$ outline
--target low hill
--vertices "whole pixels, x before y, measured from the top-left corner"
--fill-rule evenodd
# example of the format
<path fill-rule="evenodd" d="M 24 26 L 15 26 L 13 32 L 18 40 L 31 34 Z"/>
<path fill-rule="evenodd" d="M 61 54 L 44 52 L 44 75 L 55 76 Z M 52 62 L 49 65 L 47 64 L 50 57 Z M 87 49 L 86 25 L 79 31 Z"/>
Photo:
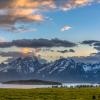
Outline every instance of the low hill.
<path fill-rule="evenodd" d="M 61 83 L 59 82 L 48 81 L 38 80 L 17 80 L 15 81 L 11 81 L 3 82 L 3 84 L 16 84 L 29 85 L 61 85 Z"/>

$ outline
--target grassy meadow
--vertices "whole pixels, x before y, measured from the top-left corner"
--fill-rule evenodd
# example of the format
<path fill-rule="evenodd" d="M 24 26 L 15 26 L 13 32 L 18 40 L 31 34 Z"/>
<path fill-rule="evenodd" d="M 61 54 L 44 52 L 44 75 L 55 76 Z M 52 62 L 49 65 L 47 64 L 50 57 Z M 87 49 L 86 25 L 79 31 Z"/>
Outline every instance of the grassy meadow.
<path fill-rule="evenodd" d="M 100 88 L 79 88 L 81 89 L 77 88 L 69 88 L 71 89 L 63 88 L 49 88 L 47 89 L 0 89 L 0 100 L 100 100 Z"/>

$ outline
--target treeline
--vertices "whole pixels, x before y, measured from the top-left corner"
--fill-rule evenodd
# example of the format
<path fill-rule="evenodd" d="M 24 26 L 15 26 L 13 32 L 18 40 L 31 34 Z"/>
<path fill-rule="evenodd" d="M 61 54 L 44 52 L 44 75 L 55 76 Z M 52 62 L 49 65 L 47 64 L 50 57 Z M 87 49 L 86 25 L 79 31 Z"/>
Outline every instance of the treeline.
<path fill-rule="evenodd" d="M 57 85 L 52 85 L 52 88 L 89 88 L 100 87 L 100 85 L 79 85 L 73 86 L 69 86 Z"/>

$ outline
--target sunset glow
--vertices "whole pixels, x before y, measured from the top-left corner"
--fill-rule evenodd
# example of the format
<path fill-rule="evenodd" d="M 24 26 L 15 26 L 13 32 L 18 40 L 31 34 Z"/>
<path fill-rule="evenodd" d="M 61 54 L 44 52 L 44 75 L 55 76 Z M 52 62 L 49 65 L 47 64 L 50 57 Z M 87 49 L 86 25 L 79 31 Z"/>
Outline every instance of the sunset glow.
<path fill-rule="evenodd" d="M 100 52 L 100 46 L 98 42 L 100 42 L 100 31 L 99 33 L 100 27 L 100 0 L 0 0 L 0 58 L 0 62 L 2 62 L 11 58 L 11 59 L 16 58 L 20 56 L 33 56 L 40 57 L 47 60 L 48 61 L 53 61 L 60 58 L 61 57 L 67 58 L 68 57 L 85 57 L 97 54 Z"/>
<path fill-rule="evenodd" d="M 22 48 L 21 51 L 23 54 L 27 54 L 31 52 L 32 52 L 30 48 Z"/>

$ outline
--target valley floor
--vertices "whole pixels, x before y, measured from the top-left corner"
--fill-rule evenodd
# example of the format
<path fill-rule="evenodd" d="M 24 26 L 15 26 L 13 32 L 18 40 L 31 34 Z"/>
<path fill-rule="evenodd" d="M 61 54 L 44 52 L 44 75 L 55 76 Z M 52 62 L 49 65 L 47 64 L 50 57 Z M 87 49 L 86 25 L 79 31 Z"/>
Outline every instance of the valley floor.
<path fill-rule="evenodd" d="M 40 89 L 0 89 L 0 100 L 100 100 L 100 88 L 67 88 L 69 89 L 65 88 L 45 88 Z"/>

